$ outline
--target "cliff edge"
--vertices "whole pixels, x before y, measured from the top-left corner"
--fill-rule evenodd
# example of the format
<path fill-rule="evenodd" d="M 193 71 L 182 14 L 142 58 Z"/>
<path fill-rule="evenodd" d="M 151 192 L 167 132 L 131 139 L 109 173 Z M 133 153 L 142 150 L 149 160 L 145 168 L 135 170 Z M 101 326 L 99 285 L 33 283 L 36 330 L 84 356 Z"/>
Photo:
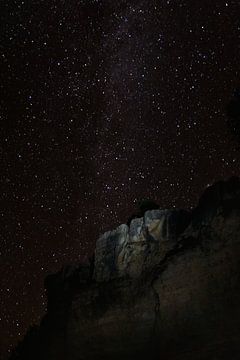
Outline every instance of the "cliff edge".
<path fill-rule="evenodd" d="M 39 327 L 32 328 L 11 356 L 11 360 L 43 359 L 48 360 L 108 360 L 137 359 L 191 360 L 223 360 L 240 359 L 240 231 L 240 179 L 232 178 L 227 181 L 219 182 L 206 189 L 196 208 L 190 212 L 183 210 L 151 210 L 146 212 L 142 218 L 133 219 L 129 225 L 123 224 L 116 229 L 103 234 L 97 241 L 95 255 L 90 263 L 76 267 L 69 266 L 46 278 L 45 285 L 48 297 L 48 310 Z"/>

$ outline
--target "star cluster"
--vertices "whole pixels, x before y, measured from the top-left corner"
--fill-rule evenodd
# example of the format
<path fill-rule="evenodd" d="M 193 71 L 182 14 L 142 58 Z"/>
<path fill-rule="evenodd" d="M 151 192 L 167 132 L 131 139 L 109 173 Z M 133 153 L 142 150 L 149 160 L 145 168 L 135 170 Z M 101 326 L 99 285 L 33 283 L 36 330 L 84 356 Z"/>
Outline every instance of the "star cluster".
<path fill-rule="evenodd" d="M 240 4 L 236 1 L 146 0 L 136 1 L 86 0 L 20 1 L 2 2 L 0 11 L 2 28 L 1 63 L 1 184 L 1 230 L 0 257 L 1 282 L 0 287 L 1 312 L 0 323 L 2 345 L 0 352 L 6 355 L 23 336 L 27 328 L 41 317 L 47 307 L 42 281 L 48 273 L 56 271 L 65 264 L 85 261 L 92 252 L 98 235 L 123 222 L 133 213 L 136 201 L 142 198 L 151 198 L 164 208 L 178 207 L 191 208 L 196 202 L 204 187 L 219 179 L 239 174 L 240 156 L 237 142 L 227 126 L 225 108 L 234 89 L 239 85 L 240 25 Z"/>

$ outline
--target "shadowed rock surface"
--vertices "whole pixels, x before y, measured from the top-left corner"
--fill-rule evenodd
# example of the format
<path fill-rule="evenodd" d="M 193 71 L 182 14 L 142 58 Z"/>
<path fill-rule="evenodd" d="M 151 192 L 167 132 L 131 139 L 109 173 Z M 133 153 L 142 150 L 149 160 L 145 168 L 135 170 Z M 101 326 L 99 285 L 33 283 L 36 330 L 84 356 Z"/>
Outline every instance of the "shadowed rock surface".
<path fill-rule="evenodd" d="M 31 329 L 12 355 L 11 360 L 43 359 L 50 360 L 109 360 L 133 359 L 212 360 L 239 359 L 240 327 L 240 181 L 237 177 L 224 182 L 219 182 L 206 189 L 197 206 L 192 212 L 181 210 L 151 210 L 146 212 L 142 218 L 133 219 L 129 226 L 123 224 L 116 229 L 103 234 L 96 243 L 95 257 L 90 264 L 64 268 L 58 273 L 47 277 L 45 284 L 48 296 L 48 311 L 39 326 Z"/>

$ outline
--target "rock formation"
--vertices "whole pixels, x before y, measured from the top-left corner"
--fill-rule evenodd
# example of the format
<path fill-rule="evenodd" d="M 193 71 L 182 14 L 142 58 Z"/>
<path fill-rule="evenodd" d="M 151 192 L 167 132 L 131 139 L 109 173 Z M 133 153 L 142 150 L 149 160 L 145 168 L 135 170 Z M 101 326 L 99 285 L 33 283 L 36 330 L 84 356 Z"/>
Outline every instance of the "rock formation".
<path fill-rule="evenodd" d="M 90 264 L 64 268 L 58 273 L 47 278 L 45 284 L 48 296 L 48 310 L 39 327 L 31 329 L 12 355 L 11 360 L 43 359 L 48 360 L 112 360 L 131 359 L 212 360 L 239 359 L 240 325 L 240 180 L 235 177 L 225 182 L 219 182 L 206 189 L 196 208 L 190 212 L 179 210 L 155 210 L 147 211 L 142 218 L 133 219 L 128 227 L 124 224 L 115 229 L 104 234 L 97 240 L 94 260 Z"/>

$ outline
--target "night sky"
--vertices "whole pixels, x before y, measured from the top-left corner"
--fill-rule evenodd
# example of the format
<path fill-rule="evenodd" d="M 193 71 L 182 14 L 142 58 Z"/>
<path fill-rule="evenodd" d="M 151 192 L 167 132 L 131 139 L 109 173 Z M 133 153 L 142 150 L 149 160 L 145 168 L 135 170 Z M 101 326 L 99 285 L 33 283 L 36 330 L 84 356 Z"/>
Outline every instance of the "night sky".
<path fill-rule="evenodd" d="M 240 174 L 240 156 L 239 145 L 228 126 L 225 108 L 234 90 L 239 84 L 240 26 L 240 1 L 204 0 L 147 0 L 130 1 L 118 0 L 86 0 L 18 1 L 1 1 L 1 82 L 1 144 L 1 211 L 0 270 L 1 274 L 0 295 L 0 338 L 2 359 L 23 336 L 29 326 L 38 321 L 45 311 L 46 305 L 43 282 L 46 275 L 59 270 L 64 264 L 85 261 L 92 252 L 97 238 L 101 233 L 125 222 L 134 211 L 137 201 L 142 198 L 151 198 L 164 208 L 178 207 L 189 208 L 195 205 L 204 188 L 217 180 Z"/>

